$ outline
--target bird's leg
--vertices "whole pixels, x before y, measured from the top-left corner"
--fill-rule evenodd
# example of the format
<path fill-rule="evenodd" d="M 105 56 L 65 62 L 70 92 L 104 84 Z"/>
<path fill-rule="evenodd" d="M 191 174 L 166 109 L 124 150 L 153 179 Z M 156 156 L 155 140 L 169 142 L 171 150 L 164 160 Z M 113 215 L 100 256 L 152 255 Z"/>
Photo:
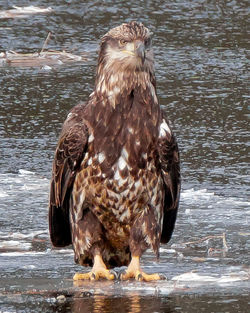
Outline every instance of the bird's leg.
<path fill-rule="evenodd" d="M 132 254 L 132 258 L 130 263 L 126 271 L 120 275 L 120 279 L 123 280 L 127 280 L 131 278 L 134 278 L 139 281 L 151 281 L 165 279 L 165 278 L 156 273 L 154 274 L 147 274 L 141 270 L 140 265 L 140 257 L 138 256 L 133 256 Z"/>
<path fill-rule="evenodd" d="M 115 277 L 115 275 L 108 270 L 103 260 L 101 255 L 97 254 L 94 258 L 94 264 L 91 271 L 87 273 L 76 273 L 73 278 L 73 280 L 98 280 L 101 278 L 105 278 L 108 280 L 113 280 Z"/>

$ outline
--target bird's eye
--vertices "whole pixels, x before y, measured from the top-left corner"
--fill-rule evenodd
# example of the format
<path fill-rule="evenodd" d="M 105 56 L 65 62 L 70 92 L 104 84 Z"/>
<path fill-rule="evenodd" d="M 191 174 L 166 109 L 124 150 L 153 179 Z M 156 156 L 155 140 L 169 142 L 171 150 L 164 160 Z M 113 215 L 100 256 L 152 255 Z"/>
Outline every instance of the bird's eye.
<path fill-rule="evenodd" d="M 122 46 L 126 45 L 127 41 L 122 39 L 120 40 L 119 41 L 120 46 Z"/>
<path fill-rule="evenodd" d="M 144 43 L 146 48 L 149 48 L 151 44 L 151 39 L 149 38 L 147 38 Z"/>

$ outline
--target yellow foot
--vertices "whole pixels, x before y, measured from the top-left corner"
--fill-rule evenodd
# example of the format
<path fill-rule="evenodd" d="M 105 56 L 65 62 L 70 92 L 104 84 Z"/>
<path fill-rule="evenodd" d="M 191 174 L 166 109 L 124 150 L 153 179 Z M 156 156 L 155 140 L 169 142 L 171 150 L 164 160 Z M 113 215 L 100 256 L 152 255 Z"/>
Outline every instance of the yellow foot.
<path fill-rule="evenodd" d="M 96 255 L 94 258 L 94 263 L 93 267 L 91 271 L 87 273 L 76 273 L 73 278 L 74 281 L 83 280 L 99 280 L 100 278 L 104 278 L 108 280 L 114 280 L 116 276 L 117 276 L 115 272 L 112 272 L 107 269 L 106 266 L 103 261 L 101 255 Z"/>
<path fill-rule="evenodd" d="M 99 280 L 100 278 L 104 278 L 108 280 L 114 280 L 116 276 L 115 274 L 110 271 L 106 269 L 100 269 L 98 270 L 93 270 L 89 272 L 85 273 L 76 273 L 73 278 L 74 281 L 81 280 Z"/>
<path fill-rule="evenodd" d="M 121 273 L 120 278 L 122 280 L 127 280 L 131 278 L 135 278 L 135 280 L 140 281 L 147 281 L 145 282 L 160 280 L 167 279 L 162 275 L 157 274 L 159 273 L 149 274 L 148 274 L 140 270 L 136 270 L 135 272 L 130 272 L 126 271 L 123 273 Z"/>
<path fill-rule="evenodd" d="M 125 272 L 120 274 L 120 280 L 127 280 L 131 278 L 134 278 L 139 281 L 152 281 L 166 279 L 163 275 L 160 275 L 156 273 L 154 274 L 147 274 L 140 269 L 139 258 L 138 256 L 132 256 L 132 259 L 126 271 Z"/>

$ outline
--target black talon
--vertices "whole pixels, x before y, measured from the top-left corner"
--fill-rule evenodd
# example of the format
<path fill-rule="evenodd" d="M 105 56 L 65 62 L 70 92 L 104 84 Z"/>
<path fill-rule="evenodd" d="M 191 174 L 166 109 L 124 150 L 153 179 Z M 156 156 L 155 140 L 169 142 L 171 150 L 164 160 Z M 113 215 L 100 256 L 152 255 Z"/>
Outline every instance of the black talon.
<path fill-rule="evenodd" d="M 117 276 L 117 279 L 121 281 L 123 279 L 120 277 L 123 277 L 121 276 L 127 272 L 123 271 L 121 272 L 119 272 Z"/>
<path fill-rule="evenodd" d="M 141 281 L 143 280 L 143 277 L 141 273 L 137 275 L 136 280 Z"/>
<path fill-rule="evenodd" d="M 165 275 L 161 274 L 159 274 L 161 280 L 167 280 L 167 277 Z"/>
<path fill-rule="evenodd" d="M 117 274 L 117 272 L 113 270 L 110 270 L 109 273 L 114 275 L 115 279 L 119 279 L 119 274 Z"/>
<path fill-rule="evenodd" d="M 91 275 L 91 278 L 94 280 L 96 280 L 96 276 L 93 272 Z"/>

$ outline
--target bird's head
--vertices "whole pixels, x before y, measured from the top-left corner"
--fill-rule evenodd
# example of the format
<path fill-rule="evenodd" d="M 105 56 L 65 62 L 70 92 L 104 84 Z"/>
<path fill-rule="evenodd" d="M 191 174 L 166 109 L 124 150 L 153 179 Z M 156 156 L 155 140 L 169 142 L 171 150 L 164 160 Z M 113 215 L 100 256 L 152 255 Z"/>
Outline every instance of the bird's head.
<path fill-rule="evenodd" d="M 98 65 L 98 71 L 103 71 L 107 73 L 121 71 L 140 71 L 140 70 L 149 72 L 153 71 L 153 53 L 151 47 L 151 38 L 149 30 L 141 23 L 133 21 L 132 22 L 126 23 L 112 29 L 102 37 L 99 54 Z"/>

